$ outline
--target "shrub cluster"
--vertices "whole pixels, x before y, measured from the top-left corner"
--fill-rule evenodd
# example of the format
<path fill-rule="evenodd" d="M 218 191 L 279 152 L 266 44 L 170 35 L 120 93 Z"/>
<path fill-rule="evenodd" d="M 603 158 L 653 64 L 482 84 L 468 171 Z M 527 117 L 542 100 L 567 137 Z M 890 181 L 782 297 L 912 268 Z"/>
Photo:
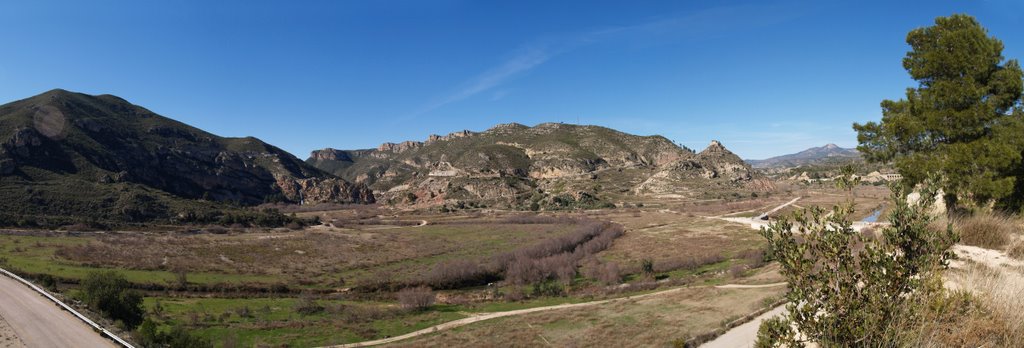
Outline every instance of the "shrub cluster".
<path fill-rule="evenodd" d="M 303 296 L 298 301 L 295 306 L 295 311 L 302 315 L 311 315 L 319 313 L 323 311 L 325 307 L 319 304 L 316 299 L 310 296 Z"/>
<path fill-rule="evenodd" d="M 654 263 L 654 272 L 659 273 L 682 269 L 685 270 L 693 270 L 706 265 L 722 262 L 728 259 L 724 254 L 711 252 L 713 253 L 691 255 L 684 257 L 680 257 L 659 261 Z"/>
<path fill-rule="evenodd" d="M 497 272 L 480 267 L 480 263 L 468 260 L 460 259 L 441 262 L 435 265 L 433 269 L 428 273 L 424 282 L 437 289 L 451 289 L 488 283 L 499 279 Z"/>
<path fill-rule="evenodd" d="M 498 265 L 503 265 L 505 280 L 513 284 L 524 284 L 537 283 L 547 280 L 556 279 L 568 284 L 574 278 L 580 261 L 587 257 L 610 247 L 613 241 L 624 233 L 624 228 L 620 225 L 608 223 L 590 222 L 581 225 L 572 233 L 548 240 L 534 245 L 521 248 L 510 253 L 499 255 L 496 259 Z"/>
<path fill-rule="evenodd" d="M 422 310 L 427 309 L 434 304 L 436 297 L 435 293 L 429 288 L 421 285 L 420 287 L 406 288 L 397 293 L 397 299 L 403 308 L 411 310 Z"/>
<path fill-rule="evenodd" d="M 131 285 L 123 275 L 115 271 L 91 272 L 81 283 L 81 300 L 91 308 L 114 320 L 119 321 L 127 328 L 134 328 L 143 321 L 144 311 L 142 307 L 143 297 L 139 292 L 131 289 Z"/>
<path fill-rule="evenodd" d="M 167 331 L 160 330 L 155 322 L 147 319 L 139 327 L 135 334 L 136 340 L 144 347 L 198 348 L 212 348 L 214 345 L 209 341 L 200 337 L 192 335 L 187 329 L 179 325 L 175 325 Z"/>
<path fill-rule="evenodd" d="M 292 224 L 300 226 L 304 226 L 313 223 L 313 221 L 309 221 L 298 218 L 293 215 L 286 215 L 281 213 L 275 209 L 263 209 L 261 210 L 250 210 L 224 213 L 218 220 L 219 225 L 228 226 L 238 224 L 250 226 L 263 227 L 283 227 Z"/>
<path fill-rule="evenodd" d="M 570 224 L 577 223 L 579 220 L 563 215 L 555 216 L 528 214 L 512 215 L 504 219 L 504 223 L 511 224 Z"/>
<path fill-rule="evenodd" d="M 591 221 L 583 221 L 571 220 L 579 224 L 573 232 L 546 240 L 495 256 L 490 261 L 452 260 L 438 263 L 419 283 L 438 289 L 451 289 L 485 284 L 503 279 L 513 284 L 519 285 L 539 283 L 548 280 L 559 280 L 564 283 L 569 283 L 575 277 L 580 260 L 610 247 L 614 239 L 622 235 L 625 231 L 621 225 Z M 509 219 L 525 224 L 565 222 L 567 218 L 558 217 L 520 216 Z M 388 284 L 382 284 L 378 281 L 373 284 L 361 284 L 360 287 L 366 289 L 379 289 Z"/>
<path fill-rule="evenodd" d="M 581 273 L 585 277 L 597 280 L 604 284 L 609 285 L 616 284 L 620 282 L 622 278 L 622 274 L 618 264 L 614 262 L 602 262 L 593 257 L 588 257 L 582 262 Z"/>
<path fill-rule="evenodd" d="M 870 238 L 852 228 L 850 205 L 838 206 L 827 212 L 820 208 L 812 208 L 789 219 L 779 219 L 760 231 L 768 241 L 774 258 L 779 261 L 781 273 L 789 284 L 785 316 L 772 318 L 761 323 L 756 347 L 801 347 L 810 341 L 825 346 L 914 346 L 901 342 L 899 335 L 915 328 L 899 326 L 905 321 L 919 316 L 919 305 L 943 290 L 939 272 L 953 256 L 950 247 L 958 241 L 950 225 L 944 231 L 928 227 L 935 220 L 929 213 L 935 192 L 934 184 L 920 187 L 920 199 L 913 203 L 907 201 L 909 189 L 895 187 L 889 219 L 890 225 L 881 229 L 881 238 Z"/>

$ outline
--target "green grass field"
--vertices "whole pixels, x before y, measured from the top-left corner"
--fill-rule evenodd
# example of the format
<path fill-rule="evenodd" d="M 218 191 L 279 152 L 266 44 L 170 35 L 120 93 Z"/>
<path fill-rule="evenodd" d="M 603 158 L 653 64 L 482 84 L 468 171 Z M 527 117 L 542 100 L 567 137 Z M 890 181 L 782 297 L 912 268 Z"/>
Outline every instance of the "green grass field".
<path fill-rule="evenodd" d="M 399 335 L 441 323 L 462 318 L 466 315 L 441 305 L 426 311 L 406 311 L 399 309 L 393 303 L 337 300 L 315 300 L 324 309 L 314 314 L 301 314 L 297 309 L 302 298 L 258 298 L 242 299 L 146 297 L 145 304 L 146 310 L 164 326 L 185 325 L 195 334 L 208 339 L 219 346 L 231 340 L 240 346 L 257 346 L 261 345 L 278 346 L 285 344 L 292 346 L 312 346 L 355 342 Z"/>
<path fill-rule="evenodd" d="M 66 260 L 55 256 L 56 250 L 63 246 L 80 246 L 92 242 L 95 238 L 66 236 L 58 237 L 0 235 L 0 250 L 4 251 L 3 256 L 6 260 L 7 266 L 26 274 L 47 274 L 60 278 L 77 280 L 85 277 L 88 273 L 111 268 L 100 265 L 92 265 Z M 223 283 L 273 283 L 279 281 L 279 277 L 255 275 L 201 272 L 188 274 L 188 282 L 205 285 Z M 129 281 L 141 284 L 166 284 L 176 281 L 175 274 L 171 271 L 120 269 Z"/>

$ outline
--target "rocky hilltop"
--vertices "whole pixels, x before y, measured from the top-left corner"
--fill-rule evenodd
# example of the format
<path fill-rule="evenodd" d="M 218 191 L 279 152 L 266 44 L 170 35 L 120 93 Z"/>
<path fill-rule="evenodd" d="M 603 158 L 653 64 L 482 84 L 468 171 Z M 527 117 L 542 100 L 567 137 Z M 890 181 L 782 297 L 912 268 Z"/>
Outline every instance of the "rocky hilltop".
<path fill-rule="evenodd" d="M 531 127 L 513 123 L 498 125 L 482 132 L 460 131 L 445 135 L 429 135 L 426 140 L 383 144 L 374 149 L 354 150 L 323 149 L 312 152 L 307 163 L 357 183 L 369 184 L 383 200 L 397 204 L 453 205 L 493 204 L 516 207 L 541 206 L 592 206 L 610 204 L 606 192 L 620 190 L 640 194 L 676 192 L 679 187 L 670 187 L 673 183 L 717 181 L 732 186 L 744 186 L 754 181 L 756 175 L 741 159 L 717 142 L 698 154 L 661 136 L 637 136 L 602 127 L 551 123 L 544 123 Z M 602 178 L 621 177 L 614 186 L 631 185 L 613 190 L 601 184 Z"/>
<path fill-rule="evenodd" d="M 43 214 L 75 214 L 78 209 L 111 209 L 115 206 L 130 206 L 134 204 L 107 204 L 103 199 L 118 201 L 126 198 L 154 203 L 153 211 L 142 214 L 161 214 L 174 199 L 198 199 L 250 205 L 268 201 L 361 203 L 375 201 L 372 192 L 364 185 L 353 184 L 309 165 L 280 149 L 251 137 L 226 139 L 159 115 L 112 95 L 92 96 L 58 89 L 0 106 L 0 185 L 5 197 L 14 197 L 20 189 L 22 198 L 17 200 Z"/>

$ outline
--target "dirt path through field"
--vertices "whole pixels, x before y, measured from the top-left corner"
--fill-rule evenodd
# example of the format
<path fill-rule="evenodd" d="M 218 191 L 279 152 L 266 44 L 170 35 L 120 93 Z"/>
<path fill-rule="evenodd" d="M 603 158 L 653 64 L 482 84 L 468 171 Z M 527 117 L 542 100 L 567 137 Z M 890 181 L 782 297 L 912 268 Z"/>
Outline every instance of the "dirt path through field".
<path fill-rule="evenodd" d="M 783 286 L 789 284 L 785 282 L 777 282 L 779 283 L 763 284 L 756 284 L 752 285 L 748 284 L 728 284 L 715 286 L 716 288 L 725 289 L 744 289 L 763 288 Z"/>
<path fill-rule="evenodd" d="M 732 212 L 725 214 L 713 216 L 708 216 L 711 218 L 715 218 L 730 221 L 737 222 L 741 222 L 745 223 L 759 220 L 765 216 L 769 215 L 795 203 L 803 197 L 797 197 L 789 201 L 773 208 L 768 211 L 761 214 L 755 217 L 729 217 L 728 215 L 736 214 L 741 212 Z"/>
<path fill-rule="evenodd" d="M 538 312 L 574 308 L 592 306 L 619 301 L 626 301 L 665 295 L 705 286 L 681 287 L 645 294 L 588 302 L 548 306 L 501 312 L 485 313 L 478 313 L 473 316 L 437 325 L 403 335 L 389 338 L 332 346 L 328 348 L 341 348 L 364 347 L 392 343 L 416 337 L 462 326 L 486 320 L 504 317 L 521 315 Z M 788 283 L 773 283 L 771 284 L 750 285 L 742 284 L 730 284 L 713 286 L 719 288 L 743 289 L 748 288 L 761 288 L 783 286 Z"/>
<path fill-rule="evenodd" d="M 795 203 L 802 198 L 800 197 L 796 197 L 790 201 L 774 208 L 754 218 L 759 220 L 776 212 L 786 207 Z"/>

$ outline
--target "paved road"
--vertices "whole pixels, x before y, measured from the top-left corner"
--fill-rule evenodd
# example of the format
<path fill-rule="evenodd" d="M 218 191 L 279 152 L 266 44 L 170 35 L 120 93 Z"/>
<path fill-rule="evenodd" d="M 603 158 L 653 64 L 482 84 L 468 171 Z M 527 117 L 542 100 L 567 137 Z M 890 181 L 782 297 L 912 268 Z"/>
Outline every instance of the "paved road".
<path fill-rule="evenodd" d="M 113 342 L 101 336 L 84 323 L 28 287 L 6 276 L 0 276 L 0 314 L 15 333 L 27 347 L 79 347 L 83 348 L 102 347 L 117 347 Z"/>
<path fill-rule="evenodd" d="M 0 347 L 7 348 L 25 348 L 25 346 L 20 339 L 16 336 L 11 328 L 1 316 L 0 319 Z"/>
<path fill-rule="evenodd" d="M 777 315 L 780 315 L 786 310 L 784 305 L 775 308 L 757 317 L 749 322 L 739 325 L 713 340 L 701 345 L 701 348 L 742 348 L 753 347 L 761 322 Z"/>

